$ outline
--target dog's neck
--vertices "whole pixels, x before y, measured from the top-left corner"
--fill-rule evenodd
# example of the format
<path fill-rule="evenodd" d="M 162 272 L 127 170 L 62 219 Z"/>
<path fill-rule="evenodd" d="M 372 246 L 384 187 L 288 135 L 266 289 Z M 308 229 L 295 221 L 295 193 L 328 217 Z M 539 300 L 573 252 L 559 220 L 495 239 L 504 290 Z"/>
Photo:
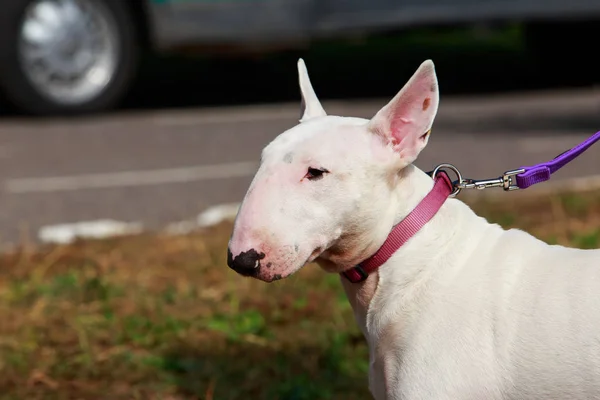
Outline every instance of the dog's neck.
<path fill-rule="evenodd" d="M 411 211 L 415 209 L 418 205 L 433 188 L 434 182 L 430 176 L 411 164 L 401 170 L 398 175 L 398 182 L 393 193 L 393 201 L 392 205 L 393 217 L 393 225 L 397 224 L 405 218 Z"/>
<path fill-rule="evenodd" d="M 392 191 L 386 195 L 388 203 L 377 210 L 377 219 L 372 219 L 369 225 L 357 226 L 355 220 L 350 223 L 351 228 L 346 230 L 335 243 L 322 253 L 316 261 L 326 272 L 340 272 L 352 268 L 375 254 L 385 241 L 393 227 L 406 217 L 422 200 L 433 187 L 433 180 L 423 172 L 412 165 L 408 165 L 400 170 L 390 183 L 393 187 Z"/>
<path fill-rule="evenodd" d="M 352 283 L 342 277 L 342 283 L 360 325 L 364 329 L 369 306 L 382 278 L 387 281 L 404 288 L 408 291 L 429 279 L 435 274 L 437 264 L 436 259 L 443 250 L 450 247 L 457 236 L 456 231 L 462 229 L 458 212 L 465 216 L 461 211 L 466 210 L 468 214 L 475 216 L 464 203 L 454 199 L 448 199 L 436 216 L 423 227 L 412 239 L 399 249 L 387 262 L 382 265 L 364 281 L 360 283 Z M 410 165 L 401 171 L 397 186 L 393 193 L 391 218 L 394 226 L 407 216 L 423 199 L 431 190 L 433 186 L 433 179 L 414 166 Z M 384 241 L 387 236 L 386 232 L 379 240 Z"/>

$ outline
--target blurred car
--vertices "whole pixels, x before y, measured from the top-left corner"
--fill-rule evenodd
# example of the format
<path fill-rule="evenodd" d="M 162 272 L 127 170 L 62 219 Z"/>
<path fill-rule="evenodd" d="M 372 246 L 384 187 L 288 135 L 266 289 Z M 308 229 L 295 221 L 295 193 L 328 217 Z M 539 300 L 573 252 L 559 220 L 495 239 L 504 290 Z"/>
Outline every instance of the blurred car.
<path fill-rule="evenodd" d="M 527 22 L 527 37 L 533 48 L 568 58 L 584 38 L 593 38 L 600 8 L 600 1 L 594 0 L 263 0 L 3 0 L 0 6 L 0 90 L 9 102 L 23 111 L 35 114 L 71 114 L 106 110 L 118 104 L 135 76 L 142 49 L 160 53 L 195 49 L 206 52 L 221 50 L 226 47 L 233 51 L 242 51 L 249 48 L 263 52 L 292 47 L 313 39 L 339 36 L 354 32 L 367 33 L 418 26 L 518 20 Z"/>

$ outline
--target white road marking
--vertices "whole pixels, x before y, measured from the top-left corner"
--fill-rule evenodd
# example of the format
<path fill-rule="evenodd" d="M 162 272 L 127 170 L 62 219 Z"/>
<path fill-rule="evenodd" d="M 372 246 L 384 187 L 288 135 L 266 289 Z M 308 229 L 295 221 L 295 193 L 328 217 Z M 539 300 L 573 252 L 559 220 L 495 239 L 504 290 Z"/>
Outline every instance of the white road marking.
<path fill-rule="evenodd" d="M 220 223 L 227 220 L 233 220 L 236 216 L 240 207 L 241 203 L 229 203 L 225 204 L 220 204 L 209 208 L 205 210 L 196 217 L 196 222 L 199 227 L 209 227 Z"/>
<path fill-rule="evenodd" d="M 138 234 L 143 232 L 143 225 L 138 222 L 130 223 L 107 219 L 103 220 L 83 221 L 72 223 L 42 226 L 38 231 L 38 237 L 41 242 L 46 243 L 69 244 L 78 238 L 101 239 L 130 234 Z"/>
<path fill-rule="evenodd" d="M 101 220 L 81 221 L 75 222 L 42 226 L 38 231 L 38 239 L 43 243 L 68 244 L 79 238 L 86 239 L 104 239 L 117 236 L 139 234 L 144 231 L 142 222 L 125 222 L 108 219 Z M 198 215 L 195 220 L 177 222 L 169 224 L 164 228 L 164 232 L 169 235 L 185 235 L 199 228 L 204 228 L 213 226 L 227 220 L 232 221 L 237 214 L 240 203 L 226 203 L 216 205 L 208 208 Z"/>
<path fill-rule="evenodd" d="M 7 180 L 5 186 L 6 191 L 10 193 L 29 193 L 50 192 L 121 187 L 131 187 L 172 183 L 179 183 L 217 179 L 223 179 L 250 176 L 254 175 L 258 166 L 257 162 L 239 162 L 222 164 L 195 166 L 167 169 L 128 171 L 109 173 L 88 174 L 67 176 L 28 178 L 24 178 Z"/>
<path fill-rule="evenodd" d="M 209 207 L 202 212 L 194 219 L 175 222 L 168 224 L 164 230 L 167 235 L 183 235 L 191 232 L 199 228 L 205 228 L 213 226 L 225 221 L 233 221 L 237 214 L 241 203 L 224 203 Z"/>

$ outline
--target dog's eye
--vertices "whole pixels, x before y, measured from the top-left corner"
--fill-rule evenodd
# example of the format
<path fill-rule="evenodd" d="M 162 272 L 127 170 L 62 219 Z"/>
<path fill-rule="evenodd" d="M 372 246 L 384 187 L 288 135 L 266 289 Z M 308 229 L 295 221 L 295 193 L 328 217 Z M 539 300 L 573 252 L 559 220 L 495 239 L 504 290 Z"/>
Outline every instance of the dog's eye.
<path fill-rule="evenodd" d="M 309 167 L 305 177 L 306 178 L 310 180 L 317 180 L 322 178 L 324 174 L 330 172 L 326 169 L 322 168 L 319 168 L 321 169 Z"/>

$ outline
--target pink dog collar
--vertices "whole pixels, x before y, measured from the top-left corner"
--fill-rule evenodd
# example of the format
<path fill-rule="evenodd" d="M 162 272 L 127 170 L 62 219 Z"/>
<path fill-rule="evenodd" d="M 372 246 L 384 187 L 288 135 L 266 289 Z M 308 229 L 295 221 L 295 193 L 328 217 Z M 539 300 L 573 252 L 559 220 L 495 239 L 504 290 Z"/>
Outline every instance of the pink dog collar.
<path fill-rule="evenodd" d="M 376 253 L 356 266 L 341 273 L 344 276 L 352 283 L 358 283 L 363 281 L 374 271 L 388 260 L 392 255 L 424 226 L 436 214 L 453 191 L 454 190 L 453 183 L 445 172 L 440 170 L 436 174 L 434 187 L 418 205 L 403 220 L 394 227 L 381 247 Z"/>

